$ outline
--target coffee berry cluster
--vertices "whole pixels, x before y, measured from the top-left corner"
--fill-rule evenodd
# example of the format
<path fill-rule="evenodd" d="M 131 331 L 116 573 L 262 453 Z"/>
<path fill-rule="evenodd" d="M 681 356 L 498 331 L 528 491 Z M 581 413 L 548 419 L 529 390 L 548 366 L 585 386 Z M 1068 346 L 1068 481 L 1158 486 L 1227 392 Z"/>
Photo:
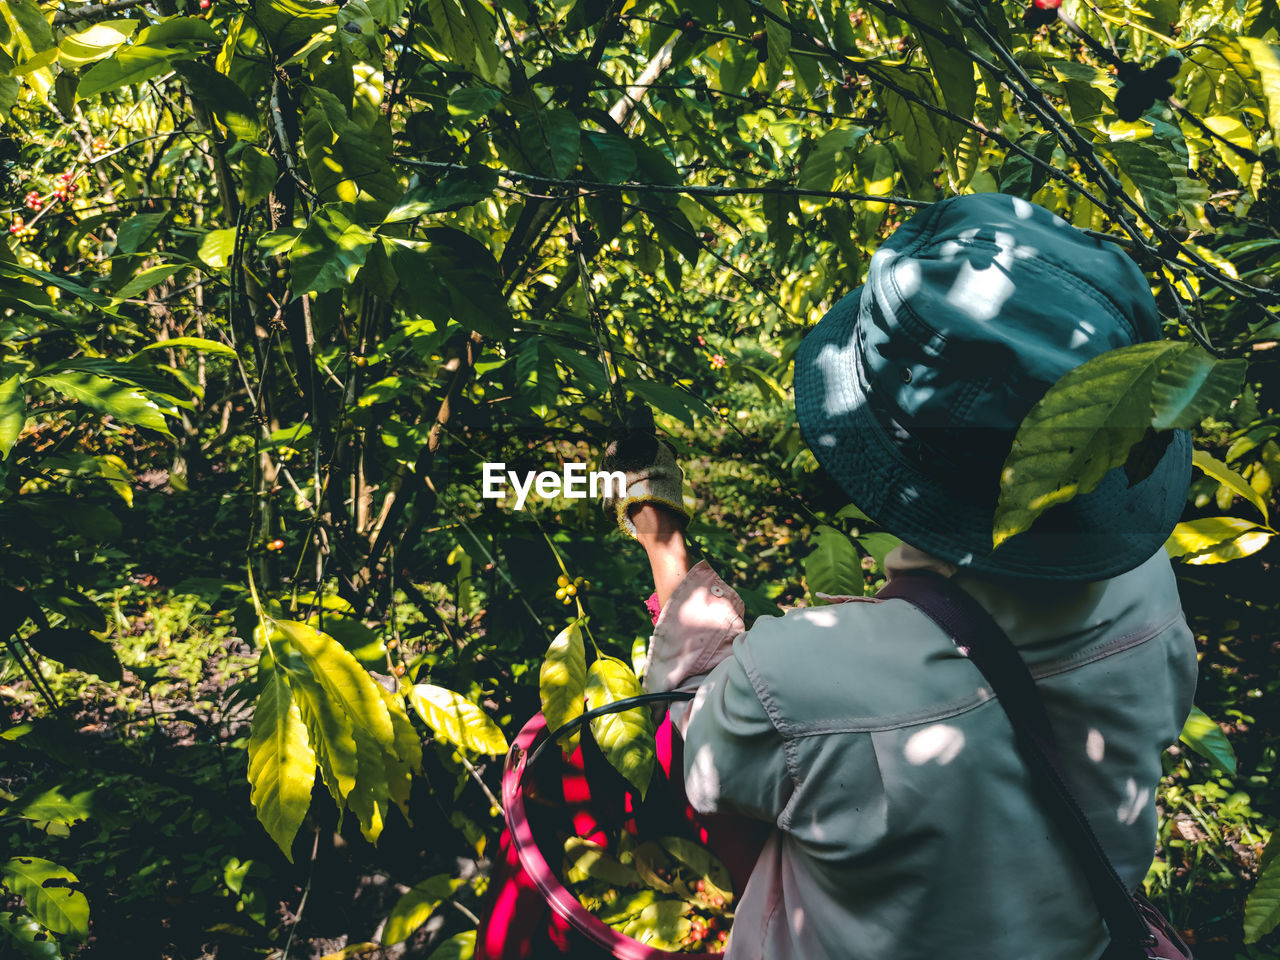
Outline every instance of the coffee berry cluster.
<path fill-rule="evenodd" d="M 570 580 L 569 576 L 561 574 L 557 579 L 557 589 L 554 596 L 566 605 L 570 605 L 579 593 L 586 593 L 590 588 L 590 582 L 582 577 L 577 577 Z"/>

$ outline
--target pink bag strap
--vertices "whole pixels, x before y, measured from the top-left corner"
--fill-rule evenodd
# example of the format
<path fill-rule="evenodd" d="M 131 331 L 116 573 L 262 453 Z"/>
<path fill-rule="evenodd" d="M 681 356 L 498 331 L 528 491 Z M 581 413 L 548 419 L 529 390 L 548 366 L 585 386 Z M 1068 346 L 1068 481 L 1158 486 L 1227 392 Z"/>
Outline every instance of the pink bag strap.
<path fill-rule="evenodd" d="M 1085 873 L 1094 898 L 1114 944 L 1140 960 L 1149 956 L 1145 948 L 1157 942 L 1135 905 L 1133 897 L 1116 872 L 1071 789 L 1051 722 L 1028 667 L 1005 632 L 973 597 L 948 578 L 933 571 L 915 570 L 894 576 L 877 595 L 880 599 L 899 598 L 911 603 L 936 622 L 984 675 L 1013 727 L 1019 750 L 1031 771 L 1033 781 L 1052 816 L 1066 836 Z"/>

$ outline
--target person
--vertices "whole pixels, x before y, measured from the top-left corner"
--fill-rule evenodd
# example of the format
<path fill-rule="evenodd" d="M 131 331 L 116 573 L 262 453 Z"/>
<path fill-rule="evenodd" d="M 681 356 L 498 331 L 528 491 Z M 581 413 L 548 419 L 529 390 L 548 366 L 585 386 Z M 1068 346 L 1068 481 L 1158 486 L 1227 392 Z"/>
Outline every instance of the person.
<path fill-rule="evenodd" d="M 804 338 L 795 360 L 795 406 L 800 428 L 818 463 L 866 515 L 903 541 L 884 560 L 887 579 L 921 567 L 949 576 L 994 616 L 1030 667 L 1062 747 L 1064 764 L 1103 846 L 1128 889 L 1137 889 L 1153 860 L 1162 751 L 1178 737 L 1192 704 L 1198 661 L 1164 544 L 1182 509 L 1190 477 L 1190 436 L 1178 430 L 1148 476 L 1133 482 L 1117 467 L 1093 491 L 1048 510 L 1029 530 L 991 548 L 1001 468 L 1022 418 L 1064 372 L 1106 350 L 1160 337 L 1160 319 L 1144 276 L 1118 247 L 1085 234 L 1038 205 L 996 193 L 935 202 L 903 224 L 872 257 L 864 285 L 840 299 Z M 687 795 L 699 813 L 730 813 L 766 821 L 773 827 L 737 905 L 727 957 L 874 960 L 1097 960 L 1110 942 L 1078 862 L 1033 790 L 1011 728 L 980 674 L 934 622 L 904 599 L 835 597 L 745 626 L 743 601 L 705 562 L 690 565 L 685 545 L 681 472 L 668 445 L 650 443 L 648 462 L 627 464 L 627 489 L 605 506 L 648 553 L 660 606 L 644 676 L 648 691 L 696 690 L 694 700 L 670 708 L 683 737 Z M 624 463 L 625 441 L 612 447 L 605 462 Z"/>

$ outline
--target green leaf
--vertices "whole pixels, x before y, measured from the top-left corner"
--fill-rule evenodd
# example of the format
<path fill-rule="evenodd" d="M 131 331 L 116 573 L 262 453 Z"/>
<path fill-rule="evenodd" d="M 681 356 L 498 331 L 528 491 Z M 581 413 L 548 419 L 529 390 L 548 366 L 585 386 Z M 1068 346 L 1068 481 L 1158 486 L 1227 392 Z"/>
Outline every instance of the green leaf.
<path fill-rule="evenodd" d="M 820 593 L 836 596 L 851 595 L 862 596 L 864 579 L 859 556 L 853 542 L 841 531 L 826 525 L 819 525 L 814 532 L 815 547 L 803 561 L 806 583 L 811 595 L 815 596 Z"/>
<path fill-rule="evenodd" d="M 127 86 L 134 86 L 171 69 L 176 58 L 193 56 L 169 46 L 151 46 L 141 43 L 135 43 L 130 46 L 120 48 L 111 56 L 96 63 L 83 73 L 76 90 L 77 99 L 86 99 Z"/>
<path fill-rule="evenodd" d="M 69 372 L 56 374 L 41 374 L 37 379 L 46 386 L 73 399 L 98 412 L 112 416 L 116 420 L 154 430 L 167 436 L 171 436 L 168 426 L 156 403 L 144 395 L 134 385 L 85 373 Z"/>
<path fill-rule="evenodd" d="M 970 117 L 975 106 L 977 85 L 974 76 L 974 63 L 966 51 L 966 44 L 959 22 L 947 8 L 930 0 L 903 0 L 904 8 L 918 20 L 955 41 L 958 45 L 950 45 L 930 31 L 918 28 L 914 31 L 921 41 L 939 89 L 948 108 L 954 113 L 965 118 Z"/>
<path fill-rule="evenodd" d="M 1255 506 L 1263 516 L 1264 520 L 1269 522 L 1269 514 L 1267 504 L 1261 495 L 1238 473 L 1221 461 L 1216 459 L 1203 450 L 1195 449 L 1192 456 L 1193 464 L 1208 476 L 1218 481 L 1229 489 Z"/>
<path fill-rule="evenodd" d="M 378 115 L 368 128 L 350 118 L 343 104 L 334 93 L 320 86 L 311 85 L 303 88 L 303 102 L 308 105 L 302 120 L 303 143 L 307 167 L 311 174 L 314 187 L 322 201 L 356 202 L 363 193 L 390 206 L 403 192 L 399 179 L 389 167 L 387 158 L 391 150 L 391 131 L 387 119 Z"/>
<path fill-rule="evenodd" d="M 17 263 L 0 261 L 0 274 L 14 274 L 34 280 L 43 285 L 50 284 L 70 294 L 77 299 L 82 300 L 113 316 L 118 316 L 109 298 L 81 284 L 59 275 L 23 266 Z M 38 298 L 41 294 L 33 292 L 32 296 Z"/>
<path fill-rule="evenodd" d="M 25 642 L 42 656 L 61 662 L 66 666 L 95 674 L 108 683 L 122 680 L 122 667 L 115 651 L 109 642 L 100 640 L 84 629 L 63 627 L 43 629 L 25 638 Z"/>
<path fill-rule="evenodd" d="M 710 883 L 728 899 L 732 896 L 732 880 L 728 870 L 720 860 L 708 849 L 700 844 L 678 836 L 659 837 L 659 844 L 670 856 L 690 870 L 697 877 Z"/>
<path fill-rule="evenodd" d="M 280 667 L 286 671 L 290 687 L 300 711 L 326 787 L 337 802 L 346 804 L 358 817 L 363 835 L 374 842 L 382 830 L 388 800 L 401 803 L 406 794 L 402 766 L 417 763 L 417 756 L 399 754 L 404 739 L 392 717 L 384 691 L 337 640 L 307 624 L 295 621 L 265 620 L 261 629 Z"/>
<path fill-rule="evenodd" d="M 890 124 L 913 160 L 912 172 L 916 175 L 912 179 L 920 182 L 932 179 L 932 169 L 937 165 L 942 153 L 942 141 L 932 115 L 926 107 L 910 101 L 894 90 L 888 89 L 883 93 Z M 901 74 L 894 77 L 896 84 L 930 103 L 936 102 L 933 85 L 926 77 L 913 74 Z"/>
<path fill-rule="evenodd" d="M 339 704 L 332 700 L 303 661 L 297 658 L 287 658 L 277 651 L 277 666 L 287 672 L 291 692 L 306 726 L 308 740 L 315 754 L 323 781 L 336 803 L 342 804 L 355 787 L 359 764 L 353 721 Z"/>
<path fill-rule="evenodd" d="M 251 800 L 259 820 L 290 862 L 294 837 L 309 807 L 317 765 L 316 755 L 310 744 L 298 704 L 294 700 L 284 673 L 265 661 L 259 668 L 268 670 L 252 718 L 248 750 L 248 779 L 251 786 Z"/>
<path fill-rule="evenodd" d="M 626 137 L 614 133 L 587 131 L 582 134 L 582 159 L 596 180 L 609 183 L 622 183 L 628 181 L 636 171 L 638 162 L 635 151 Z"/>
<path fill-rule="evenodd" d="M 510 310 L 502 296 L 497 264 L 487 247 L 470 235 L 451 227 L 437 227 L 423 231 L 427 242 L 392 240 L 386 248 L 404 295 L 404 306 L 411 312 L 432 320 L 442 329 L 450 317 L 465 327 L 490 337 L 502 337 L 510 334 L 513 322 Z"/>
<path fill-rule="evenodd" d="M 1232 746 L 1218 724 L 1198 708 L 1193 706 L 1179 738 L 1194 751 L 1214 763 L 1221 770 L 1234 777 L 1237 769 L 1237 762 Z"/>
<path fill-rule="evenodd" d="M 264 151 L 256 146 L 248 145 L 236 158 L 236 165 L 240 175 L 239 194 L 242 204 L 251 208 L 271 194 L 279 178 L 280 172 L 274 160 Z"/>
<path fill-rule="evenodd" d="M 388 947 L 403 942 L 427 921 L 438 905 L 452 894 L 463 881 L 446 874 L 440 874 L 417 883 L 399 899 L 388 916 L 380 940 L 382 947 Z"/>
<path fill-rule="evenodd" d="M 129 218 L 118 227 L 116 235 L 116 247 L 119 252 L 127 254 L 137 253 L 166 218 L 166 213 L 142 213 Z"/>
<path fill-rule="evenodd" d="M 23 897 L 31 914 L 43 925 L 56 933 L 77 940 L 84 940 L 88 937 L 89 904 L 83 893 L 71 887 L 79 882 L 75 875 L 65 868 L 47 860 L 31 857 L 15 857 L 0 865 L 0 878 L 11 892 Z"/>
<path fill-rule="evenodd" d="M 100 606 L 82 592 L 63 588 L 52 595 L 47 594 L 42 597 L 44 605 L 49 613 L 61 615 L 70 623 L 94 632 L 104 632 L 107 628 L 107 619 Z M 119 458 L 109 455 L 105 457 L 94 458 L 86 463 L 89 468 L 115 478 L 123 479 L 132 477 Z M 120 462 L 113 464 L 113 460 Z"/>
<path fill-rule="evenodd" d="M 775 90 L 781 80 L 785 70 L 789 49 L 791 45 L 791 30 L 789 26 L 789 17 L 781 0 L 763 0 L 762 7 L 773 16 L 764 17 L 766 40 L 766 55 L 764 86 L 765 90 Z"/>
<path fill-rule="evenodd" d="M 1245 944 L 1256 943 L 1280 926 L 1280 830 L 1274 830 L 1259 860 L 1258 878 L 1245 903 L 1243 930 Z"/>
<path fill-rule="evenodd" d="M 1030 527 L 1036 518 L 1050 507 L 1094 490 L 1108 471 L 1125 463 L 1131 447 L 1143 438 L 1151 424 L 1156 379 L 1170 362 L 1170 358 L 1193 348 L 1190 344 L 1161 341 L 1134 345 L 1102 353 L 1063 375 L 1024 418 L 1002 470 L 1000 495 L 995 517 L 993 540 L 995 546 Z M 1177 402 L 1170 399 L 1162 409 L 1177 408 Z"/>
<path fill-rule="evenodd" d="M 291 248 L 289 255 L 290 272 L 294 297 L 348 287 L 365 262 L 376 240 L 372 232 L 350 219 L 344 205 L 330 203 L 316 211 L 305 229 Z"/>
<path fill-rule="evenodd" d="M 186 264 L 159 264 L 138 273 L 115 293 L 115 298 L 120 301 L 129 300 L 167 280 L 186 267 Z"/>
<path fill-rule="evenodd" d="M 25 391 L 21 375 L 17 374 L 0 383 L 0 462 L 7 458 L 25 424 L 26 416 L 26 404 Z"/>
<path fill-rule="evenodd" d="M 1151 426 L 1159 431 L 1177 428 L 1190 429 L 1197 427 L 1204 418 L 1222 412 L 1240 391 L 1247 366 L 1246 359 L 1217 360 L 1196 344 L 1183 344 L 1181 349 L 1169 354 L 1167 363 L 1160 369 L 1153 388 Z"/>
<path fill-rule="evenodd" d="M 139 354 L 154 350 L 186 348 L 233 358 L 237 355 L 232 348 L 222 343 L 204 338 L 188 336 L 180 336 L 150 343 L 140 349 Z"/>
<path fill-rule="evenodd" d="M 38 5 L 32 0 L 6 0 L 0 7 L 0 13 L 8 27 L 6 45 L 11 39 L 20 63 L 31 59 L 37 54 L 54 46 L 54 35 L 49 23 Z"/>
<path fill-rule="evenodd" d="M 1254 522 L 1232 517 L 1215 517 L 1183 522 L 1176 525 L 1164 547 L 1171 557 L 1179 557 L 1192 564 L 1221 563 L 1251 555 L 1265 547 L 1273 533 Z"/>
<path fill-rule="evenodd" d="M 654 380 L 646 380 L 634 378 L 627 381 L 627 387 L 638 396 L 657 409 L 676 418 L 688 426 L 692 426 L 696 417 L 702 412 L 702 408 L 685 393 L 665 383 Z"/>
<path fill-rule="evenodd" d="M 102 21 L 82 31 L 64 36 L 59 43 L 59 59 L 63 66 L 74 69 L 110 56 L 115 50 L 125 43 L 138 27 L 139 21 L 133 20 Z"/>
<path fill-rule="evenodd" d="M 431 684 L 415 684 L 409 690 L 410 702 L 424 722 L 431 728 L 437 737 L 469 752 L 497 756 L 505 754 L 508 748 L 507 742 L 500 729 L 479 707 L 455 692 Z"/>
<path fill-rule="evenodd" d="M 883 574 L 885 567 L 885 556 L 902 543 L 901 539 L 887 532 L 877 531 L 860 535 L 855 538 L 857 542 L 874 561 L 878 570 Z"/>
<path fill-rule="evenodd" d="M 492 78 L 498 62 L 498 51 L 495 43 L 496 19 L 484 6 L 476 3 L 464 3 L 460 6 L 455 0 L 428 0 L 427 9 L 433 30 L 439 42 L 439 49 L 450 60 L 467 70 L 479 70 L 488 80 Z"/>
<path fill-rule="evenodd" d="M 830 190 L 852 168 L 856 152 L 853 148 L 866 132 L 864 128 L 850 125 L 830 129 L 818 142 L 806 159 L 800 173 L 799 188 L 807 190 Z"/>
<path fill-rule="evenodd" d="M 240 86 L 229 77 L 202 63 L 190 62 L 177 64 L 176 68 L 192 98 L 212 112 L 239 139 L 249 141 L 256 139 L 261 129 L 260 112 Z"/>
<path fill-rule="evenodd" d="M 320 0 L 255 0 L 254 7 L 257 22 L 261 24 L 277 56 L 287 52 L 291 53 L 327 27 L 331 28 L 336 25 L 337 6 Z"/>
<path fill-rule="evenodd" d="M 1106 145 L 1122 171 L 1136 187 L 1147 210 L 1154 216 L 1161 219 L 1170 217 L 1179 210 L 1177 182 L 1171 169 L 1170 156 L 1150 142 L 1128 141 L 1116 141 Z"/>
<path fill-rule="evenodd" d="M 640 706 L 596 717 L 590 721 L 591 730 L 596 741 L 613 767 L 637 788 L 643 799 L 652 776 L 656 755 L 654 738 L 655 732 L 651 715 L 646 707 Z M 641 684 L 630 667 L 616 658 L 601 656 L 592 663 L 587 671 L 586 694 L 588 707 L 592 709 L 643 694 Z"/>
<path fill-rule="evenodd" d="M 476 118 L 486 114 L 501 102 L 502 96 L 501 91 L 484 87 L 464 87 L 450 93 L 447 102 L 447 108 L 450 115 L 465 118 Z"/>
<path fill-rule="evenodd" d="M 585 658 L 585 645 L 580 624 L 576 621 L 564 630 L 552 641 L 540 670 L 539 689 L 542 711 L 549 733 L 553 732 L 583 713 L 587 672 Z M 572 753 L 578 745 L 579 734 L 577 730 L 560 741 L 566 755 Z"/>
<path fill-rule="evenodd" d="M 66 796 L 59 787 L 48 787 L 24 794 L 5 811 L 27 820 L 43 822 L 53 822 L 70 825 L 86 821 L 92 814 L 95 789 L 91 788 Z"/>
<path fill-rule="evenodd" d="M 491 197 L 498 182 L 498 174 L 489 168 L 478 166 L 462 171 L 449 171 L 438 181 L 432 184 L 422 184 L 407 192 L 384 218 L 384 224 L 415 219 L 433 213 L 455 210 Z"/>
<path fill-rule="evenodd" d="M 0 912 L 0 955 L 19 957 L 25 960 L 58 960 L 62 957 L 57 944 L 37 922 L 23 914 L 14 912 L 8 913 Z"/>
<path fill-rule="evenodd" d="M 531 154 L 539 159 L 538 167 L 552 176 L 563 178 L 571 176 L 576 169 L 580 150 L 581 136 L 578 120 L 571 111 L 564 108 L 550 108 L 527 114 L 521 124 L 522 138 Z"/>

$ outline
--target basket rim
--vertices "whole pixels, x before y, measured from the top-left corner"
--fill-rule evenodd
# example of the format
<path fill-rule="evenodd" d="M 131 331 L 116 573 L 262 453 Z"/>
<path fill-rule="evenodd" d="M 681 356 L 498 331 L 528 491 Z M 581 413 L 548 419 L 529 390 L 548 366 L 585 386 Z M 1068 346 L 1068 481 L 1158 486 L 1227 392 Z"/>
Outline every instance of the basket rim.
<path fill-rule="evenodd" d="M 505 761 L 502 780 L 502 801 L 503 813 L 520 866 L 557 915 L 574 927 L 577 931 L 621 960 L 714 960 L 724 956 L 719 953 L 677 953 L 646 945 L 613 929 L 591 914 L 561 882 L 538 847 L 525 809 L 522 788 L 525 765 L 539 736 L 546 733 L 545 719 L 540 711 L 526 722 L 510 747 Z"/>

